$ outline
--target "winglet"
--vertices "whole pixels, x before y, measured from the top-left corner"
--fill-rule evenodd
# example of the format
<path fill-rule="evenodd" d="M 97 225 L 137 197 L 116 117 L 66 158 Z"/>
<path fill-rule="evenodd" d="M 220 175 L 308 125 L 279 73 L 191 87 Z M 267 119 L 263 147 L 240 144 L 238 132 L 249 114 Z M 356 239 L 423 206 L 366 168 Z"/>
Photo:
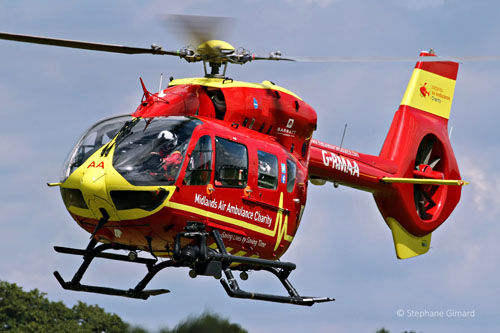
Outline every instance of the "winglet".
<path fill-rule="evenodd" d="M 389 217 L 387 219 L 387 223 L 390 228 L 392 232 L 396 253 L 398 259 L 405 259 L 413 257 L 424 254 L 429 250 L 432 232 L 424 236 L 420 237 L 415 236 L 411 234 L 400 225 L 398 221 L 393 218 Z"/>

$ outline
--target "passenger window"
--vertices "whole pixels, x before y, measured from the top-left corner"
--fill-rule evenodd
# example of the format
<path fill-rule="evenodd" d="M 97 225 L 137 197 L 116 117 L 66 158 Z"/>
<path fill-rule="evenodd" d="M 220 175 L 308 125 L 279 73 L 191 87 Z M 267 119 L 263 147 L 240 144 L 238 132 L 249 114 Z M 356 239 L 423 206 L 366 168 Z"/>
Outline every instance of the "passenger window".
<path fill-rule="evenodd" d="M 220 138 L 215 138 L 216 149 L 215 172 L 215 185 L 219 186 L 236 187 L 244 187 L 247 185 L 248 165 L 247 149 L 244 145 Z"/>
<path fill-rule="evenodd" d="M 291 161 L 292 160 L 287 160 L 287 190 L 289 193 L 293 192 L 296 178 L 296 166 L 295 162 Z"/>
<path fill-rule="evenodd" d="M 278 182 L 278 161 L 276 156 L 272 154 L 266 152 L 258 151 L 258 187 L 266 189 L 276 189 Z"/>
<path fill-rule="evenodd" d="M 207 185 L 210 183 L 212 163 L 212 144 L 211 139 L 209 135 L 205 135 L 200 138 L 196 146 L 192 152 L 186 169 L 184 183 L 187 185 Z"/>

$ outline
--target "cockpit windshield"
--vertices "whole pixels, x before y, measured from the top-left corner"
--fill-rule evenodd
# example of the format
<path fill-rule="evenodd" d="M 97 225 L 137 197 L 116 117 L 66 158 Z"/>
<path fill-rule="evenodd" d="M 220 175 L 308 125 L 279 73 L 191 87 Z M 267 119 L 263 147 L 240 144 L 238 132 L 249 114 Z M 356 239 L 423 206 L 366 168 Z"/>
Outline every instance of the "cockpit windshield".
<path fill-rule="evenodd" d="M 189 141 L 196 126 L 202 122 L 194 118 L 180 117 L 154 117 L 156 118 L 141 119 L 131 125 L 127 132 L 117 138 L 113 159 L 113 166 L 127 181 L 134 185 L 170 185 L 174 183 L 186 152 Z"/>
<path fill-rule="evenodd" d="M 104 145 L 113 139 L 126 122 L 131 120 L 131 115 L 125 115 L 106 119 L 99 122 L 94 125 L 84 133 L 68 156 L 64 164 L 61 177 L 61 181 L 64 182 L 69 175 L 80 166 L 95 152 Z"/>

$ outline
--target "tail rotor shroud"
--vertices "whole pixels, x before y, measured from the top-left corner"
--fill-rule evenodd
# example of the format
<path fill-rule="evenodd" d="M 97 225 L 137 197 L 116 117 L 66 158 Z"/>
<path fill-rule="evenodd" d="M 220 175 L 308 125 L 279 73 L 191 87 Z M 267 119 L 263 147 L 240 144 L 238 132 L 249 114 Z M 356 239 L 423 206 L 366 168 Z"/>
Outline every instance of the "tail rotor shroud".
<path fill-rule="evenodd" d="M 442 157 L 442 150 L 441 145 L 437 138 L 431 135 L 427 135 L 421 142 L 418 149 L 415 164 L 414 177 L 419 178 L 446 179 L 443 172 L 445 161 Z M 417 213 L 422 220 L 431 220 L 441 206 L 440 203 L 445 193 L 444 185 L 437 185 L 415 184 L 413 185 L 415 204 Z"/>

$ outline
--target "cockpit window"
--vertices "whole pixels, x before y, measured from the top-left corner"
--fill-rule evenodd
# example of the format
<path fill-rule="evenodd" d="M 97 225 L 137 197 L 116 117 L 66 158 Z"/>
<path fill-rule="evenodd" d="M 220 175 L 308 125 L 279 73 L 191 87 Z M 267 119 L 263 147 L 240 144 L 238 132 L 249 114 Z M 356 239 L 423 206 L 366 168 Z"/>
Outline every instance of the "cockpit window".
<path fill-rule="evenodd" d="M 196 126 L 200 125 L 201 121 L 193 118 L 181 117 L 154 117 L 156 118 L 141 119 L 134 124 L 123 134 L 117 140 L 113 158 L 113 166 L 127 181 L 134 185 L 172 185 L 176 179 L 192 134 Z"/>
<path fill-rule="evenodd" d="M 61 177 L 62 183 L 75 170 L 80 166 L 94 153 L 105 144 L 112 140 L 125 123 L 131 119 L 130 114 L 125 116 L 120 116 L 106 119 L 99 122 L 86 131 L 79 140 L 68 156 L 64 164 Z"/>

